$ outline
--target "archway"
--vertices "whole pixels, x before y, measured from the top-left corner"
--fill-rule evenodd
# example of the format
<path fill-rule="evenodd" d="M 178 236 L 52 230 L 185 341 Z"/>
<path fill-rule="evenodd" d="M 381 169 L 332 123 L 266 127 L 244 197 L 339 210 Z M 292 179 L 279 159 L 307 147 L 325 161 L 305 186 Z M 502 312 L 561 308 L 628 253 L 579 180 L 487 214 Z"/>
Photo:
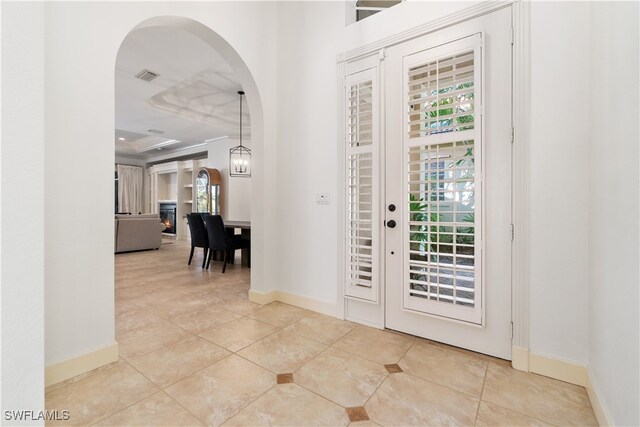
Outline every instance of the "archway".
<path fill-rule="evenodd" d="M 260 182 L 263 168 L 262 146 L 264 136 L 262 103 L 255 80 L 247 65 L 234 48 L 221 36 L 210 28 L 197 21 L 190 18 L 174 16 L 161 16 L 148 19 L 135 26 L 122 40 L 116 58 L 120 55 L 123 44 L 129 35 L 136 31 L 155 28 L 172 29 L 187 33 L 203 42 L 219 55 L 229 66 L 235 74 L 245 95 L 245 109 L 248 105 L 251 117 L 252 174 L 254 182 Z M 261 209 L 262 199 L 260 195 L 261 190 L 259 185 L 254 185 L 251 190 L 250 203 L 252 226 L 251 273 L 251 280 L 252 286 L 261 276 L 260 272 L 262 261 L 261 256 L 262 250 L 255 250 L 262 247 Z"/>

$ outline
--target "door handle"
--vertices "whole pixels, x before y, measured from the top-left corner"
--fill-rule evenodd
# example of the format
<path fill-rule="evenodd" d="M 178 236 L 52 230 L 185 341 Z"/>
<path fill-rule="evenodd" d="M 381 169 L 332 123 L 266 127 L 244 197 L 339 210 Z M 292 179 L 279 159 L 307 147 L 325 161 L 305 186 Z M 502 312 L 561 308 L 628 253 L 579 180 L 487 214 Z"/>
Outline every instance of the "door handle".
<path fill-rule="evenodd" d="M 394 220 L 390 220 L 386 222 L 386 226 L 390 228 L 395 228 L 396 226 L 396 221 Z"/>

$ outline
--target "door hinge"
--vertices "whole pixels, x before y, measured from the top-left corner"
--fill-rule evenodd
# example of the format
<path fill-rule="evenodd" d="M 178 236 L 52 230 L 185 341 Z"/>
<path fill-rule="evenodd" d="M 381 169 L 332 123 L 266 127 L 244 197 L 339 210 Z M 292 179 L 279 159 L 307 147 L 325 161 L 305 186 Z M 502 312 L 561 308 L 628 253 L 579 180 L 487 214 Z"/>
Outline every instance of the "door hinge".
<path fill-rule="evenodd" d="M 514 239 L 514 224 L 510 224 L 510 227 L 511 241 L 515 240 Z"/>
<path fill-rule="evenodd" d="M 515 130 L 513 126 L 511 128 L 511 143 L 513 144 L 515 140 Z"/>
<path fill-rule="evenodd" d="M 514 325 L 512 320 L 511 325 L 511 339 L 515 338 L 514 337 Z"/>
<path fill-rule="evenodd" d="M 513 26 L 511 28 L 511 45 L 514 45 L 515 35 L 515 30 Z"/>

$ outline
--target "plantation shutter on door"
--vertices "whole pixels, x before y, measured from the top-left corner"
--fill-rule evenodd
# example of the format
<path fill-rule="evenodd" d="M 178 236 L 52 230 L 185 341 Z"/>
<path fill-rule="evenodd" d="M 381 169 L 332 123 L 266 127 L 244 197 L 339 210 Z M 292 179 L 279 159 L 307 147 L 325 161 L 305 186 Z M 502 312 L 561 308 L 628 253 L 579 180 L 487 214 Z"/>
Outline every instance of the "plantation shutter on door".
<path fill-rule="evenodd" d="M 378 296 L 379 272 L 378 268 L 379 230 L 378 224 L 379 220 L 379 136 L 378 93 L 376 69 L 373 68 L 346 76 L 345 87 L 346 96 L 345 139 L 346 191 L 346 275 L 345 296 L 377 302 Z"/>
<path fill-rule="evenodd" d="M 403 304 L 404 309 L 482 325 L 482 264 L 481 193 L 482 187 L 481 136 L 481 57 L 481 34 L 454 42 L 404 58 L 404 80 L 407 129 L 404 136 L 405 174 L 407 181 L 405 214 L 404 289 Z"/>

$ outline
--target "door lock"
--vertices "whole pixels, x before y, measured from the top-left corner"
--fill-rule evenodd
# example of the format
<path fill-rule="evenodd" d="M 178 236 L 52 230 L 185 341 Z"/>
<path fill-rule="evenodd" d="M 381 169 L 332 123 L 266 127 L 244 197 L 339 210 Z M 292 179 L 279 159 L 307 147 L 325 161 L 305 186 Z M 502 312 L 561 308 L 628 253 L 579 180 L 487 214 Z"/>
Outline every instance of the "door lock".
<path fill-rule="evenodd" d="M 386 226 L 390 228 L 395 228 L 396 226 L 396 221 L 394 220 L 390 220 L 386 222 Z"/>
<path fill-rule="evenodd" d="M 390 204 L 388 207 L 389 211 L 394 212 L 396 210 L 396 206 L 394 204 Z"/>

